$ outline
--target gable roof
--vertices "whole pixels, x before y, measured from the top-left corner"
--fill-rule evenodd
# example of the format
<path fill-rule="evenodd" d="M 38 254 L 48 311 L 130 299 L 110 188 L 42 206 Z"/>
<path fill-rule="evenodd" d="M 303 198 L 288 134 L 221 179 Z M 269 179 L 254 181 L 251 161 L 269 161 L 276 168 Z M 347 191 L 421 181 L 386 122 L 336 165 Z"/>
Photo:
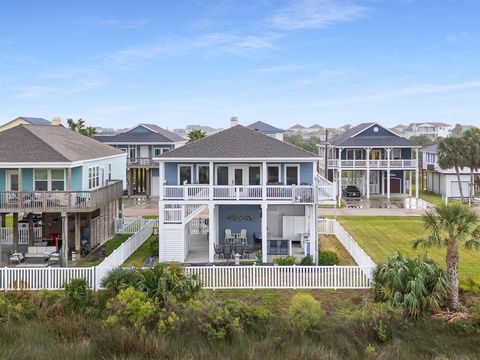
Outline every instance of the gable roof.
<path fill-rule="evenodd" d="M 111 156 L 120 155 L 124 155 L 125 153 L 110 146 L 104 144 L 59 125 L 21 125 L 10 129 L 0 132 L 0 162 L 5 163 L 21 163 L 50 162 L 72 162 L 95 159 Z"/>
<path fill-rule="evenodd" d="M 158 125 L 152 124 L 140 124 L 126 131 L 116 135 L 101 135 L 95 136 L 95 139 L 102 142 L 111 143 L 165 143 L 184 142 L 185 139 L 174 133 L 164 129 Z M 141 134 L 137 133 L 133 133 L 131 131 L 139 127 L 143 127 L 151 131 L 150 132 Z"/>
<path fill-rule="evenodd" d="M 29 117 L 18 117 L 18 118 L 14 120 L 21 119 L 22 119 L 29 123 L 29 124 L 36 125 L 51 125 L 51 122 L 43 118 Z"/>
<path fill-rule="evenodd" d="M 348 130 L 335 137 L 330 143 L 334 146 L 347 146 L 351 147 L 358 146 L 386 146 L 409 147 L 418 147 L 413 142 L 402 137 L 388 129 L 374 122 L 367 123 L 362 123 Z M 383 136 L 379 135 L 358 137 L 358 135 L 374 125 L 376 125 L 390 132 L 393 136 Z"/>
<path fill-rule="evenodd" d="M 221 158 L 230 159 L 253 159 L 276 158 L 316 158 L 318 155 L 286 143 L 241 125 L 236 125 L 212 135 L 185 145 L 181 147 L 163 154 L 158 158 L 209 159 Z"/>
<path fill-rule="evenodd" d="M 257 121 L 247 126 L 247 128 L 261 132 L 266 133 L 282 133 L 285 131 L 283 130 L 266 123 L 261 121 Z"/>
<path fill-rule="evenodd" d="M 289 130 L 301 129 L 305 129 L 305 126 L 304 126 L 300 124 L 297 124 L 289 128 Z"/>

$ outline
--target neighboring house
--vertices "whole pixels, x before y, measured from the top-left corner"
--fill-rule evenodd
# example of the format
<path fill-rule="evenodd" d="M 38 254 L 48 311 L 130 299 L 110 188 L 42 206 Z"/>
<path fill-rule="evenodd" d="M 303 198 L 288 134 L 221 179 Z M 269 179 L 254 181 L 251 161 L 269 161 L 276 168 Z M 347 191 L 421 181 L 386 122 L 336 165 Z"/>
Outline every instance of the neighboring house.
<path fill-rule="evenodd" d="M 392 131 L 401 136 L 405 136 L 404 134 L 406 129 L 408 127 L 402 124 L 399 124 L 392 128 L 391 129 Z"/>
<path fill-rule="evenodd" d="M 408 125 L 404 132 L 406 137 L 410 138 L 414 136 L 425 136 L 435 141 L 438 138 L 445 138 L 451 135 L 452 127 L 451 125 L 441 122 L 426 122 L 424 123 L 412 123 Z"/>
<path fill-rule="evenodd" d="M 219 131 L 209 126 L 195 125 L 188 125 L 183 129 L 174 129 L 173 132 L 177 135 L 185 139 L 188 139 L 188 134 L 193 130 L 201 130 L 205 132 L 206 136 L 209 136 Z"/>
<path fill-rule="evenodd" d="M 342 191 L 347 185 L 356 185 L 364 196 L 370 198 L 370 194 L 377 194 L 386 195 L 388 199 L 392 193 L 411 193 L 412 187 L 413 171 L 417 175 L 414 179 L 418 179 L 418 165 L 417 162 L 419 146 L 376 123 L 363 123 L 339 135 L 333 139 L 328 147 L 328 178 L 338 184 L 339 197 L 343 196 Z M 320 165 L 325 172 L 325 160 L 321 159 Z M 324 155 L 324 149 L 320 149 L 320 153 Z M 418 185 L 416 195 L 418 199 Z"/>
<path fill-rule="evenodd" d="M 315 124 L 309 127 L 305 130 L 309 137 L 310 136 L 315 136 L 319 138 L 323 137 L 325 134 L 325 128 L 318 124 Z"/>
<path fill-rule="evenodd" d="M 426 176 L 425 182 L 427 191 L 442 195 L 448 198 L 460 198 L 460 193 L 457 174 L 454 168 L 448 169 L 441 168 L 438 164 L 438 145 L 432 145 L 422 148 L 422 171 Z M 467 198 L 470 193 L 470 168 L 466 167 L 460 169 L 460 178 L 463 195 Z M 476 197 L 480 196 L 480 171 L 475 172 L 475 195 Z"/>
<path fill-rule="evenodd" d="M 251 124 L 246 127 L 259 132 L 265 135 L 275 138 L 275 139 L 283 141 L 283 135 L 285 131 L 283 130 L 261 121 L 257 121 L 257 122 Z"/>
<path fill-rule="evenodd" d="M 317 256 L 317 209 L 319 203 L 335 203 L 334 185 L 317 175 L 318 156 L 241 125 L 237 125 L 166 153 L 157 158 L 160 166 L 159 239 L 160 261 L 174 261 L 194 263 L 213 262 L 223 255 L 228 260 L 231 251 L 249 253 L 253 260 L 257 251 L 261 251 L 263 261 L 270 260 L 271 256 L 293 254 Z M 193 220 L 197 225 L 199 216 L 203 216 L 207 213 L 208 234 L 206 239 L 191 234 Z"/>
<path fill-rule="evenodd" d="M 20 125 L 51 125 L 51 122 L 47 120 L 42 118 L 28 117 L 19 117 L 17 118 L 12 120 L 0 126 L 0 132 L 11 128 Z"/>
<path fill-rule="evenodd" d="M 122 152 L 105 145 L 62 126 L 20 125 L 0 133 L 0 214 L 2 218 L 1 228 L 5 229 L 5 218 L 7 214 L 13 214 L 14 223 L 13 238 L 14 248 L 18 242 L 17 219 L 20 214 L 29 219 L 30 226 L 32 217 L 41 218 L 43 225 L 40 238 L 46 239 L 52 238 L 59 233 L 64 241 L 63 254 L 68 256 L 70 250 L 80 254 L 82 241 L 90 248 L 97 247 L 114 236 L 114 219 L 118 216 L 125 180 L 126 155 Z M 33 244 L 34 234 L 30 230 L 28 243 Z M 0 236 L 5 236 L 6 231 L 0 231 Z M 1 239 L 2 244 L 10 240 Z"/>
<path fill-rule="evenodd" d="M 119 134 L 111 136 L 95 136 L 95 139 L 99 141 L 119 149 L 127 153 L 127 192 L 128 196 L 137 195 L 154 196 L 158 196 L 158 164 L 154 163 L 153 158 L 157 157 L 166 152 L 183 145 L 186 140 L 177 135 L 154 124 L 140 124 L 132 128 Z"/>

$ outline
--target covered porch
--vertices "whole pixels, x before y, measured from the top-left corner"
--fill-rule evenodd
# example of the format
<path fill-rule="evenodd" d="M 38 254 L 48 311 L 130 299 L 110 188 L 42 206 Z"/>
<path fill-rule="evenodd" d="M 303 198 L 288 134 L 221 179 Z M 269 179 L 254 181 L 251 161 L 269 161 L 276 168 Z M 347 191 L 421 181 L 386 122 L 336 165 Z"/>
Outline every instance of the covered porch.
<path fill-rule="evenodd" d="M 314 255 L 315 251 L 310 243 L 310 235 L 315 230 L 315 226 L 313 206 L 289 205 L 276 205 L 258 204 L 256 205 L 214 205 L 202 216 L 193 220 L 185 226 L 186 263 L 213 263 L 234 262 L 236 253 L 240 261 L 257 261 L 268 262 L 277 256 L 295 255 L 299 260 L 308 254 Z"/>

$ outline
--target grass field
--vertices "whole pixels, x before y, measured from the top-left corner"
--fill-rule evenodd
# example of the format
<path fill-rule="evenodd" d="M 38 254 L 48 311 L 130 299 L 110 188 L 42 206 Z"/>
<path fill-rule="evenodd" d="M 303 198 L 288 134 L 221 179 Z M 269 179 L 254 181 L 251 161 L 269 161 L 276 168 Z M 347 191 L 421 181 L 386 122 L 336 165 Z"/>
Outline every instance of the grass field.
<path fill-rule="evenodd" d="M 129 267 L 133 266 L 138 267 L 142 267 L 145 262 L 150 255 L 150 247 L 152 242 L 154 242 L 158 241 L 158 237 L 157 235 L 153 235 L 143 243 L 126 261 L 123 265 L 125 267 Z"/>
<path fill-rule="evenodd" d="M 319 247 L 320 251 L 332 251 L 338 254 L 339 260 L 339 265 L 357 265 L 353 259 L 345 248 L 338 240 L 334 235 L 320 235 L 319 240 Z"/>
<path fill-rule="evenodd" d="M 113 251 L 117 248 L 131 236 L 131 234 L 121 234 L 116 236 L 112 239 L 106 242 L 101 248 L 106 256 L 110 255 Z M 76 263 L 76 267 L 82 267 L 95 266 L 99 264 L 103 259 L 97 259 L 96 253 L 101 249 L 97 249 L 97 250 L 89 254 L 85 257 Z"/>
<path fill-rule="evenodd" d="M 422 254 L 426 254 L 440 264 L 444 266 L 446 249 L 442 248 L 421 249 L 413 250 L 411 246 L 412 241 L 425 235 L 426 233 L 423 227 L 421 217 L 381 217 L 358 216 L 354 217 L 339 217 L 338 219 L 342 225 L 375 262 L 379 262 L 384 260 L 398 250 L 411 256 Z M 466 280 L 470 277 L 480 283 L 480 252 L 473 250 L 468 251 L 462 248 L 460 250 L 460 274 L 461 280 Z"/>

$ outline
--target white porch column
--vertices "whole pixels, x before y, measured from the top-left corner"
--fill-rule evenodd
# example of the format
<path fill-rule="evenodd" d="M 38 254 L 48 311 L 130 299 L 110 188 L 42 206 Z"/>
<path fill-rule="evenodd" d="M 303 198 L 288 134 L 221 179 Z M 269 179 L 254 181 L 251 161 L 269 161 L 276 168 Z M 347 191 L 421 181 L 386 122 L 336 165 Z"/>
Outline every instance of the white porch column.
<path fill-rule="evenodd" d="M 81 236 L 80 232 L 81 222 L 81 217 L 80 219 L 81 214 L 79 213 L 75 213 L 75 250 L 77 253 L 77 259 L 80 255 L 81 249 Z"/>
<path fill-rule="evenodd" d="M 62 224 L 62 250 L 63 266 L 66 267 L 68 266 L 68 215 L 67 213 L 63 213 L 61 214 Z"/>
<path fill-rule="evenodd" d="M 209 199 L 212 201 L 214 197 L 214 164 L 211 160 L 209 163 Z"/>
<path fill-rule="evenodd" d="M 409 171 L 408 174 L 409 182 L 408 180 L 409 184 L 409 195 L 412 196 L 412 171 Z"/>
<path fill-rule="evenodd" d="M 390 171 L 390 160 L 391 148 L 386 148 L 387 156 L 387 199 L 390 199 L 391 195 L 391 191 L 390 176 L 391 178 Z"/>
<path fill-rule="evenodd" d="M 214 247 L 215 243 L 215 228 L 216 224 L 215 217 L 215 206 L 214 204 L 210 204 L 208 205 L 209 213 L 209 252 L 208 250 L 209 256 L 209 262 L 212 263 L 214 262 L 214 257 L 215 251 Z"/>
<path fill-rule="evenodd" d="M 165 174 L 165 163 L 164 161 L 160 161 L 159 164 L 159 199 L 162 200 L 164 199 L 164 192 Z"/>
<path fill-rule="evenodd" d="M 268 176 L 267 171 L 268 173 L 267 165 L 266 161 L 263 161 L 262 164 L 262 199 L 265 201 L 267 198 L 267 186 Z"/>
<path fill-rule="evenodd" d="M 416 164 L 415 175 L 416 173 L 415 181 L 416 187 L 415 192 L 415 196 L 417 200 L 419 197 L 419 175 L 418 162 L 419 150 L 420 149 L 416 148 Z"/>
<path fill-rule="evenodd" d="M 366 163 L 367 167 L 366 174 L 366 185 L 367 199 L 370 199 L 370 154 L 371 148 L 366 148 Z"/>
<path fill-rule="evenodd" d="M 338 159 L 338 172 L 339 178 L 338 182 L 339 192 L 339 206 L 341 206 L 342 194 L 342 163 L 341 156 L 343 149 L 344 148 L 339 148 Z"/>
<path fill-rule="evenodd" d="M 262 230 L 262 262 L 267 262 L 268 260 L 267 251 L 268 253 L 267 238 L 267 230 L 268 232 L 267 223 L 267 218 L 268 204 L 264 202 L 261 206 L 262 210 L 261 228 Z"/>

